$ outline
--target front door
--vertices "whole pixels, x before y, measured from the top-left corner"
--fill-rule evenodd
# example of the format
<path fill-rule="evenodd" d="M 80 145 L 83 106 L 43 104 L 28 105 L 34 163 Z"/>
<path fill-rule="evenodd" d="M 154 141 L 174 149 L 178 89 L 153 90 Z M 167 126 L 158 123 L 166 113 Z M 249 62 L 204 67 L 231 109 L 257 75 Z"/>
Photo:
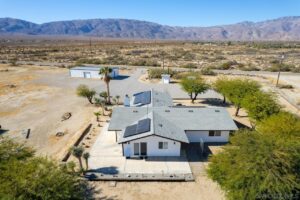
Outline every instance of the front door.
<path fill-rule="evenodd" d="M 141 148 L 141 154 L 142 156 L 146 156 L 147 154 L 147 143 L 143 143 L 145 142 L 141 143 L 140 142 Z"/>

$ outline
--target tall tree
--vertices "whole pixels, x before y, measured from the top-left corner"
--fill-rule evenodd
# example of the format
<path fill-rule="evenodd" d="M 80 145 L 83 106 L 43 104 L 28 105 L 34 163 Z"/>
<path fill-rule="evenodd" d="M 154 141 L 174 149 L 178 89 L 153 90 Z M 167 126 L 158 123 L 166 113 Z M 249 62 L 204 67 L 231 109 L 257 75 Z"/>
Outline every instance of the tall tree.
<path fill-rule="evenodd" d="M 226 91 L 228 84 L 227 84 L 229 80 L 225 77 L 221 77 L 219 78 L 214 82 L 213 87 L 215 90 L 223 95 L 223 102 L 225 105 L 226 101 L 226 93 L 227 95 Z"/>
<path fill-rule="evenodd" d="M 226 86 L 225 95 L 230 101 L 231 102 L 235 105 L 236 109 L 235 116 L 238 116 L 239 111 L 242 105 L 242 103 L 245 97 L 249 95 L 252 95 L 260 89 L 260 85 L 255 81 L 254 81 L 247 79 L 233 79 L 225 82 Z"/>
<path fill-rule="evenodd" d="M 246 96 L 242 102 L 242 106 L 246 109 L 249 116 L 252 120 L 256 121 L 260 121 L 270 116 L 279 112 L 280 111 L 280 107 L 277 103 L 275 97 L 273 93 L 271 93 L 260 91 L 258 91 L 254 93 Z"/>
<path fill-rule="evenodd" d="M 95 90 L 89 89 L 88 86 L 82 84 L 78 86 L 76 91 L 78 96 L 87 98 L 90 103 L 93 104 L 93 99 L 96 93 Z"/>
<path fill-rule="evenodd" d="M 64 199 L 69 200 L 90 199 L 92 193 L 88 192 L 89 188 L 86 182 L 78 177 L 73 173 L 66 171 L 66 168 L 59 165 L 55 162 L 48 159 L 34 156 L 34 151 L 31 149 L 21 144 L 18 144 L 6 138 L 0 138 L 0 199 L 18 199 L 22 200 L 39 199 L 46 199 L 57 200 Z"/>
<path fill-rule="evenodd" d="M 72 155 L 78 159 L 80 166 L 81 172 L 83 172 L 82 156 L 84 151 L 83 147 L 81 146 L 77 146 L 79 147 L 75 147 L 71 148 L 71 151 Z"/>
<path fill-rule="evenodd" d="M 193 104 L 195 100 L 196 100 L 198 95 L 201 93 L 205 92 L 209 87 L 210 86 L 206 83 L 202 77 L 198 75 L 193 75 L 195 76 L 187 76 L 182 79 L 180 83 L 184 91 L 186 91 L 190 97 L 190 98 Z"/>
<path fill-rule="evenodd" d="M 225 146 L 223 151 L 211 157 L 208 172 L 209 176 L 214 180 L 217 181 L 226 192 L 228 199 L 288 199 L 299 199 L 300 184 L 300 139 L 299 141 L 300 131 L 294 132 L 295 136 L 289 137 L 280 131 L 280 129 L 275 128 L 273 134 L 267 134 L 263 132 L 250 131 L 244 130 L 237 133 L 230 139 L 230 145 Z"/>
<path fill-rule="evenodd" d="M 106 84 L 107 88 L 108 101 L 106 102 L 109 104 L 111 104 L 110 97 L 110 90 L 109 85 L 111 78 L 110 74 L 112 71 L 112 69 L 108 67 L 104 67 L 100 69 L 99 74 L 103 75 L 103 79 Z"/>

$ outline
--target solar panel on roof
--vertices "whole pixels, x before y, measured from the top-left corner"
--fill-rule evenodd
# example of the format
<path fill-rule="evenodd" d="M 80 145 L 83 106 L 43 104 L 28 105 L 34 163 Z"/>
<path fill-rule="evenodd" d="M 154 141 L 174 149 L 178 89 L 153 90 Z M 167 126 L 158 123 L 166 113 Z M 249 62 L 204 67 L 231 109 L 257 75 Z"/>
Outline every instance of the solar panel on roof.
<path fill-rule="evenodd" d="M 135 125 L 127 126 L 124 133 L 124 137 L 128 137 L 136 134 L 136 130 L 137 126 L 135 123 Z"/>
<path fill-rule="evenodd" d="M 144 105 L 146 104 L 150 104 L 151 102 L 151 91 L 145 91 L 147 92 L 143 92 L 134 94 L 135 98 L 134 99 L 134 104 L 139 104 L 139 103 Z"/>
<path fill-rule="evenodd" d="M 146 91 L 148 92 L 144 92 L 143 97 L 142 95 L 141 103 L 144 104 L 150 104 L 151 102 L 151 91 Z"/>
<path fill-rule="evenodd" d="M 148 119 L 144 119 L 137 122 L 139 123 L 129 126 L 128 125 L 125 129 L 124 136 L 124 138 L 139 134 L 144 133 L 150 131 L 150 125 L 151 119 L 147 118 Z"/>
<path fill-rule="evenodd" d="M 137 95 L 136 95 L 134 99 L 134 104 L 138 104 L 141 103 L 141 96 L 142 98 L 141 94 Z"/>
<path fill-rule="evenodd" d="M 139 134 L 144 133 L 150 131 L 150 124 L 151 120 L 148 118 L 146 119 L 145 119 L 138 121 L 137 127 L 136 129 L 136 133 Z"/>

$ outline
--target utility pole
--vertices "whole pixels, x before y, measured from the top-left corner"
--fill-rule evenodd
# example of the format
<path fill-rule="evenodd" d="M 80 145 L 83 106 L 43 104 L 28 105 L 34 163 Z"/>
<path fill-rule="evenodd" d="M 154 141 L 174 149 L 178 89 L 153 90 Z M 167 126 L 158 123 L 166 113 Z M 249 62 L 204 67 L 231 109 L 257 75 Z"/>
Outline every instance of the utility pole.
<path fill-rule="evenodd" d="M 278 87 L 279 81 L 281 71 L 281 67 L 284 59 L 286 57 L 284 56 L 286 55 L 282 54 L 280 59 L 280 63 L 278 75 L 276 85 L 276 87 Z"/>
<path fill-rule="evenodd" d="M 92 55 L 92 42 L 90 37 L 89 39 L 89 43 L 90 51 L 90 55 Z"/>
<path fill-rule="evenodd" d="M 165 52 L 161 53 L 163 54 L 163 70 L 165 70 Z"/>

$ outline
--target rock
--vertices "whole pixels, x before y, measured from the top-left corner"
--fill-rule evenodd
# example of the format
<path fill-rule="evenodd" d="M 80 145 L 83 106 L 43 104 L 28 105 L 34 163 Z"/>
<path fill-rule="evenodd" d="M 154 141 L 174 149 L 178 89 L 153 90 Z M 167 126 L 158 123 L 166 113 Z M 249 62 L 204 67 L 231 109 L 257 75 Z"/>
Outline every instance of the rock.
<path fill-rule="evenodd" d="M 64 115 L 62 117 L 62 121 L 68 120 L 72 115 L 70 112 L 66 112 L 68 113 L 64 113 Z"/>
<path fill-rule="evenodd" d="M 56 135 L 57 137 L 61 137 L 64 136 L 64 132 L 57 132 Z"/>

